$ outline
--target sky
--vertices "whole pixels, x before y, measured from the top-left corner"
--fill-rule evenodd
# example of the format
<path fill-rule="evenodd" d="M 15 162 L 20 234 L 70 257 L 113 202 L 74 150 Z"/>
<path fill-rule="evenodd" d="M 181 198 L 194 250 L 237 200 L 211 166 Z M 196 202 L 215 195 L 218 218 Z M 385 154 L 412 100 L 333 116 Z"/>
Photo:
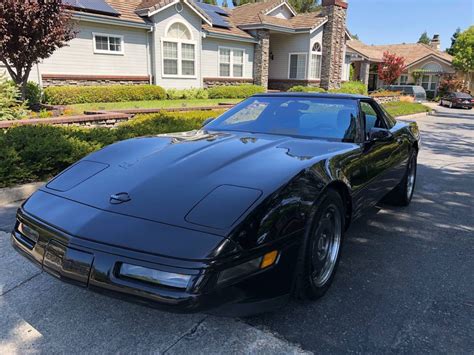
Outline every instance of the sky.
<path fill-rule="evenodd" d="M 357 34 L 362 41 L 369 44 L 416 43 L 421 35 L 426 30 L 430 38 L 435 34 L 440 34 L 442 50 L 451 46 L 451 36 L 459 26 L 463 31 L 474 24 L 474 0 L 348 0 L 349 3 L 347 25 L 350 32 Z"/>
<path fill-rule="evenodd" d="M 451 45 L 451 37 L 458 27 L 463 31 L 474 24 L 474 0 L 348 0 L 349 6 L 347 24 L 351 33 L 357 34 L 362 41 L 368 44 L 416 43 L 421 35 L 425 30 L 431 38 L 435 34 L 439 34 L 441 39 L 441 46 L 443 50 Z M 222 0 L 218 0 L 220 4 Z M 233 3 L 229 0 L 229 4 Z"/>

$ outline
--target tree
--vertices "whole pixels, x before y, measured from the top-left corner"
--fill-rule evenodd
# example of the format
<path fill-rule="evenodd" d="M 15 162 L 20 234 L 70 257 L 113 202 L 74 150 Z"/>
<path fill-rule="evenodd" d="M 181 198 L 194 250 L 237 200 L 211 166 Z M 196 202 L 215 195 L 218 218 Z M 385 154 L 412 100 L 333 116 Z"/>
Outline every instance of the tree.
<path fill-rule="evenodd" d="M 418 41 L 418 43 L 421 43 L 429 45 L 431 41 L 431 40 L 428 35 L 426 31 L 422 33 Z"/>
<path fill-rule="evenodd" d="M 405 68 L 405 58 L 398 56 L 387 51 L 383 55 L 383 62 L 379 64 L 378 69 L 378 73 L 379 79 L 381 79 L 385 84 L 390 85 L 394 84 L 399 77 L 402 73 Z"/>
<path fill-rule="evenodd" d="M 289 0 L 290 5 L 294 8 L 297 13 L 305 13 L 312 12 L 316 11 L 320 9 L 319 0 Z"/>
<path fill-rule="evenodd" d="M 455 54 L 454 45 L 458 37 L 461 32 L 461 29 L 459 28 L 458 27 L 453 35 L 452 34 L 451 41 L 451 47 L 446 50 L 448 54 L 452 55 L 453 57 Z"/>
<path fill-rule="evenodd" d="M 457 69 L 462 72 L 466 75 L 466 81 L 470 77 L 470 73 L 474 72 L 474 26 L 471 26 L 465 31 L 459 34 L 454 44 L 453 48 L 455 55 L 453 59 L 453 66 Z"/>
<path fill-rule="evenodd" d="M 217 0 L 202 0 L 202 2 L 207 4 L 214 5 L 218 5 L 217 2 Z"/>
<path fill-rule="evenodd" d="M 228 8 L 229 7 L 228 2 L 227 0 L 223 0 L 222 3 L 221 7 L 222 6 L 224 8 Z"/>
<path fill-rule="evenodd" d="M 359 40 L 359 36 L 356 34 L 351 34 L 351 38 L 355 40 Z"/>
<path fill-rule="evenodd" d="M 64 46 L 74 37 L 75 33 L 72 28 L 71 16 L 60 0 L 1 0 L 0 5 L 0 61 L 4 63 L 10 76 L 20 89 L 22 99 L 25 99 L 27 82 L 33 65 L 50 56 L 55 50 Z"/>

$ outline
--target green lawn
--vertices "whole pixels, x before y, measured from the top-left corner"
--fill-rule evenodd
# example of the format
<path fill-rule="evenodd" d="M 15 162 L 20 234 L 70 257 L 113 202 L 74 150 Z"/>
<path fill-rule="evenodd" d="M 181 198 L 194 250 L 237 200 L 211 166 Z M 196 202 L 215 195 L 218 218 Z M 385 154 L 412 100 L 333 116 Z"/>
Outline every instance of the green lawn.
<path fill-rule="evenodd" d="M 384 108 L 394 117 L 407 115 L 425 112 L 429 112 L 430 108 L 424 105 L 419 103 L 401 102 L 388 102 L 390 103 L 383 104 Z"/>
<path fill-rule="evenodd" d="M 179 100 L 166 100 L 144 101 L 115 102 L 107 103 L 92 103 L 68 105 L 65 112 L 66 115 L 76 115 L 81 114 L 85 111 L 102 110 L 127 109 L 134 109 L 172 108 L 188 107 L 211 106 L 216 106 L 222 103 L 238 103 L 243 99 L 181 99 Z"/>

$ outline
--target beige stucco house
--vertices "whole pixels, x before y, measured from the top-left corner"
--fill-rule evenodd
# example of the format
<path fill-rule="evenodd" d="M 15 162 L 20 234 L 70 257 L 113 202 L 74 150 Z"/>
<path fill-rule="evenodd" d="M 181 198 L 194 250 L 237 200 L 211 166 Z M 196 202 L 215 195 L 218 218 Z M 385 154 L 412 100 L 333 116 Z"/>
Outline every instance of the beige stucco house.
<path fill-rule="evenodd" d="M 418 43 L 408 43 L 388 45 L 369 45 L 357 40 L 351 40 L 347 42 L 347 52 L 351 57 L 351 61 L 354 66 L 354 70 L 355 79 L 360 80 L 367 84 L 370 91 L 381 88 L 385 84 L 378 78 L 377 69 L 378 64 L 382 62 L 384 52 L 389 52 L 405 58 L 405 70 L 398 79 L 397 84 L 415 84 L 423 86 L 427 92 L 428 96 L 432 97 L 436 96 L 440 80 L 444 75 L 451 74 L 455 74 L 456 71 L 452 65 L 452 56 L 445 52 L 440 50 L 440 40 L 438 35 L 435 35 L 429 45 Z"/>
<path fill-rule="evenodd" d="M 350 56 L 345 53 L 345 42 L 350 38 L 345 26 L 347 2 L 343 0 L 322 0 L 322 11 L 308 14 L 297 14 L 286 0 L 271 0 L 245 5 L 229 10 L 189 0 L 99 0 L 89 3 L 95 6 L 84 7 L 78 0 L 63 0 L 70 6 L 77 29 L 77 35 L 66 47 L 59 49 L 49 58 L 38 64 L 32 72 L 31 79 L 39 82 L 45 87 L 55 85 L 95 85 L 115 83 L 150 83 L 169 88 L 181 88 L 204 87 L 223 84 L 253 83 L 271 88 L 282 89 L 295 85 L 320 85 L 324 87 L 335 87 L 349 77 Z"/>

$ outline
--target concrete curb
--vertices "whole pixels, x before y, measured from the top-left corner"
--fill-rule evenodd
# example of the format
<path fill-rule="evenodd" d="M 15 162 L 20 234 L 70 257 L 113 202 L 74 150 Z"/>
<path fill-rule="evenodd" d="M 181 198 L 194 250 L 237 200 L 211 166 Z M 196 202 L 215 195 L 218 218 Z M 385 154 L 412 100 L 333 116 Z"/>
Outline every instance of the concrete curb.
<path fill-rule="evenodd" d="M 45 182 L 34 182 L 36 183 L 31 183 L 17 186 L 9 188 L 0 188 L 0 205 L 6 205 L 11 203 L 17 201 L 23 200 L 27 198 L 39 188 L 45 184 Z"/>
<path fill-rule="evenodd" d="M 419 113 L 413 114 L 400 116 L 394 117 L 397 119 L 414 119 L 426 117 L 432 113 L 429 112 L 421 112 L 423 113 Z"/>

